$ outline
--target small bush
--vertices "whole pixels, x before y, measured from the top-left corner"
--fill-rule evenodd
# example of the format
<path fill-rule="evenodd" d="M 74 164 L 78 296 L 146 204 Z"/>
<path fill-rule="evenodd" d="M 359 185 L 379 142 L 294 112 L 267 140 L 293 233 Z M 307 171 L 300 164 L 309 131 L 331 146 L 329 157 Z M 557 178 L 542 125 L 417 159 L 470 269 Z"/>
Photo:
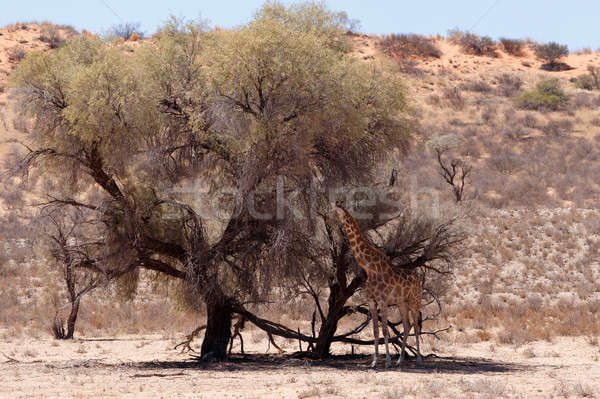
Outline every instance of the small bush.
<path fill-rule="evenodd" d="M 532 114 L 528 113 L 521 118 L 521 122 L 525 127 L 530 128 L 532 129 L 537 127 L 538 123 L 538 122 L 537 118 Z"/>
<path fill-rule="evenodd" d="M 134 34 L 138 35 L 138 39 L 142 39 L 144 34 L 140 33 L 141 31 L 141 23 L 134 23 L 128 22 L 130 23 L 125 23 L 114 25 L 110 28 L 106 34 L 107 37 L 111 38 L 120 37 L 125 40 L 129 40 L 132 36 Z"/>
<path fill-rule="evenodd" d="M 587 68 L 589 73 L 588 74 L 580 75 L 574 82 L 576 87 L 587 90 L 600 90 L 600 68 L 589 64 Z"/>
<path fill-rule="evenodd" d="M 569 54 L 568 48 L 566 45 L 562 45 L 555 42 L 551 42 L 546 44 L 539 44 L 535 46 L 535 53 L 538 59 L 542 60 L 546 62 L 546 64 L 542 65 L 542 69 L 553 71 L 559 71 L 563 70 L 572 69 L 567 64 L 556 62 L 561 58 Z"/>
<path fill-rule="evenodd" d="M 133 42 L 135 42 L 139 40 L 139 35 L 135 32 L 130 36 L 129 40 Z"/>
<path fill-rule="evenodd" d="M 432 40 L 421 35 L 413 34 L 390 34 L 380 41 L 380 45 L 385 53 L 392 56 L 403 57 L 409 57 L 411 56 L 425 58 L 441 58 L 442 53 Z"/>
<path fill-rule="evenodd" d="M 497 77 L 496 78 L 498 85 L 498 90 L 500 94 L 506 97 L 510 97 L 514 96 L 518 92 L 519 92 L 523 84 L 522 80 L 518 76 L 507 73 L 503 73 L 503 74 Z"/>
<path fill-rule="evenodd" d="M 567 119 L 563 120 L 552 120 L 548 121 L 546 125 L 542 127 L 542 131 L 546 134 L 550 136 L 557 137 L 570 133 L 573 129 L 573 122 Z"/>
<path fill-rule="evenodd" d="M 501 37 L 500 42 L 505 52 L 511 55 L 519 57 L 523 56 L 524 54 L 523 52 L 525 43 L 523 40 L 503 38 Z"/>
<path fill-rule="evenodd" d="M 584 75 L 580 75 L 575 81 L 574 85 L 578 88 L 591 91 L 597 89 L 596 83 L 591 75 L 585 74 Z"/>
<path fill-rule="evenodd" d="M 43 42 L 48 43 L 52 49 L 58 48 L 64 41 L 61 34 L 59 26 L 55 24 L 48 22 L 43 22 L 41 26 L 40 38 L 39 39 Z"/>
<path fill-rule="evenodd" d="M 498 57 L 496 43 L 489 36 L 479 36 L 469 32 L 465 32 L 454 30 L 449 32 L 450 41 L 455 44 L 460 46 L 464 53 L 479 56 L 483 56 Z"/>
<path fill-rule="evenodd" d="M 26 53 L 25 49 L 21 46 L 18 45 L 8 49 L 8 58 L 10 62 L 18 62 L 20 61 L 25 57 Z"/>
<path fill-rule="evenodd" d="M 517 100 L 516 104 L 518 108 L 533 110 L 558 110 L 563 109 L 568 102 L 569 98 L 565 92 L 561 89 L 557 79 L 551 79 L 539 82 L 536 86 L 536 89 L 522 94 Z"/>
<path fill-rule="evenodd" d="M 460 85 L 460 88 L 464 90 L 483 93 L 488 93 L 492 91 L 492 87 L 490 85 L 483 81 L 469 81 L 471 82 L 467 82 Z"/>
<path fill-rule="evenodd" d="M 453 108 L 458 109 L 462 109 L 465 105 L 465 101 L 461 94 L 460 89 L 456 87 L 454 88 L 445 88 L 443 92 L 443 99 Z"/>

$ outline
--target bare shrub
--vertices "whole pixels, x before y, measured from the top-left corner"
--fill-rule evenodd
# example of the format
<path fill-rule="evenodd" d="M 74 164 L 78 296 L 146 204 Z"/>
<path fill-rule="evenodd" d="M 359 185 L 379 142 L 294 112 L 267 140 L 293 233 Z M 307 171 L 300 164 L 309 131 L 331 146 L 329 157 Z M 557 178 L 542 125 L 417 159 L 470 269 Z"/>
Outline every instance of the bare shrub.
<path fill-rule="evenodd" d="M 590 108 L 596 108 L 596 99 L 591 93 L 583 92 L 577 92 L 572 96 L 572 100 L 571 104 L 573 109 Z"/>
<path fill-rule="evenodd" d="M 493 154 L 487 159 L 487 163 L 490 168 L 504 174 L 513 174 L 517 172 L 522 169 L 524 165 L 524 161 L 522 157 L 518 155 L 511 153 L 505 153 L 501 154 Z"/>
<path fill-rule="evenodd" d="M 472 166 L 457 158 L 454 158 L 449 161 L 443 159 L 447 149 L 443 148 L 436 148 L 437 161 L 441 171 L 440 173 L 446 183 L 448 183 L 452 188 L 456 202 L 462 201 L 464 197 L 464 191 L 466 179 L 472 171 Z"/>
<path fill-rule="evenodd" d="M 488 93 L 492 91 L 492 87 L 487 83 L 481 80 L 477 80 L 479 81 L 473 81 L 462 83 L 459 87 L 464 90 L 482 93 Z"/>
<path fill-rule="evenodd" d="M 64 40 L 60 31 L 60 26 L 49 22 L 43 22 L 41 26 L 40 37 L 41 41 L 49 44 L 52 49 L 59 47 L 64 41 Z"/>
<path fill-rule="evenodd" d="M 547 122 L 545 126 L 542 127 L 542 131 L 547 135 L 554 137 L 558 137 L 570 133 L 573 129 L 573 121 L 566 119 L 560 120 L 551 120 Z"/>
<path fill-rule="evenodd" d="M 25 49 L 22 46 L 18 45 L 8 49 L 7 54 L 8 52 L 8 58 L 10 62 L 18 62 L 22 60 L 25 57 L 26 53 Z"/>
<path fill-rule="evenodd" d="M 522 80 L 517 75 L 506 73 L 504 73 L 496 77 L 496 80 L 498 84 L 498 90 L 500 94 L 506 97 L 511 97 L 519 92 L 523 84 Z"/>
<path fill-rule="evenodd" d="M 455 109 L 463 109 L 465 105 L 465 100 L 461 94 L 461 90 L 457 87 L 452 88 L 444 88 L 442 97 L 444 101 L 450 106 Z"/>
<path fill-rule="evenodd" d="M 468 32 L 464 32 L 457 30 L 450 30 L 449 35 L 450 41 L 455 44 L 460 46 L 464 53 L 479 56 L 498 57 L 496 42 L 487 36 L 481 36 Z"/>
<path fill-rule="evenodd" d="M 520 57 L 524 55 L 523 49 L 524 51 L 525 42 L 522 40 L 516 39 L 500 38 L 500 42 L 504 51 L 509 54 L 515 56 Z"/>
<path fill-rule="evenodd" d="M 106 36 L 111 38 L 120 37 L 126 40 L 130 40 L 130 39 L 134 33 L 137 35 L 138 39 L 143 39 L 143 34 L 141 31 L 141 23 L 137 22 L 128 22 L 114 25 L 110 28 L 105 35 Z"/>
<path fill-rule="evenodd" d="M 538 120 L 533 113 L 526 113 L 521 119 L 521 123 L 526 127 L 532 129 L 536 128 L 538 125 Z"/>
<path fill-rule="evenodd" d="M 390 34 L 382 39 L 379 43 L 385 53 L 391 56 L 404 58 L 409 57 L 432 58 L 440 58 L 442 53 L 432 40 L 421 35 L 415 34 Z"/>

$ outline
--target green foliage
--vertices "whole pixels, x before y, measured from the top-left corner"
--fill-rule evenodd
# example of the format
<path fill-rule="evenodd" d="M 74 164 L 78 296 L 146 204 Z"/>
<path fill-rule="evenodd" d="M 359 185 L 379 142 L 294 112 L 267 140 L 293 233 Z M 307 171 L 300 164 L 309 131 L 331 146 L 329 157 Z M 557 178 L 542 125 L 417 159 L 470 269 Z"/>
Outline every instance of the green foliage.
<path fill-rule="evenodd" d="M 351 44 L 346 37 L 346 33 L 355 29 L 358 21 L 350 20 L 345 12 L 333 12 L 327 9 L 324 1 L 310 1 L 293 4 L 287 7 L 277 0 L 269 0 L 263 6 L 255 15 L 253 23 L 261 24 L 270 19 L 279 21 L 286 30 L 311 33 L 322 38 L 328 47 L 343 52 L 349 52 L 352 48 Z"/>
<path fill-rule="evenodd" d="M 557 79 L 550 79 L 539 82 L 536 86 L 536 89 L 522 94 L 517 100 L 517 105 L 519 108 L 533 110 L 560 110 L 568 103 L 569 99 L 568 95 L 562 90 Z"/>

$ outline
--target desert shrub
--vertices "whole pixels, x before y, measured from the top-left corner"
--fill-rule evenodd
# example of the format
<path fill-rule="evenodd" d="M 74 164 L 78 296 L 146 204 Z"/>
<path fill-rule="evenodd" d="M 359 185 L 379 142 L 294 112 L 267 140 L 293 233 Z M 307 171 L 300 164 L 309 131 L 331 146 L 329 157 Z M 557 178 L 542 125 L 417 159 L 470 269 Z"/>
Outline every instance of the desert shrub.
<path fill-rule="evenodd" d="M 581 75 L 576 79 L 574 83 L 576 87 L 587 90 L 600 90 L 600 68 L 592 65 L 588 65 L 587 69 L 589 73 L 587 74 Z"/>
<path fill-rule="evenodd" d="M 497 46 L 493 39 L 487 36 L 481 36 L 468 32 L 464 32 L 456 30 L 451 30 L 449 34 L 450 41 L 455 44 L 460 46 L 463 51 L 467 54 L 483 56 L 497 57 Z"/>
<path fill-rule="evenodd" d="M 505 52 L 511 55 L 519 57 L 524 55 L 523 51 L 525 43 L 523 40 L 503 38 L 499 40 Z"/>
<path fill-rule="evenodd" d="M 591 91 L 592 90 L 597 89 L 596 83 L 593 78 L 593 77 L 587 74 L 583 74 L 585 75 L 581 75 L 577 78 L 576 79 L 574 83 L 576 87 L 582 89 Z"/>
<path fill-rule="evenodd" d="M 503 153 L 491 155 L 487 160 L 487 164 L 489 168 L 498 172 L 505 174 L 512 174 L 522 169 L 525 163 L 522 157 L 516 154 L 512 153 Z"/>
<path fill-rule="evenodd" d="M 10 62 L 16 62 L 20 61 L 25 57 L 26 53 L 25 49 L 22 46 L 18 45 L 8 49 L 8 58 Z"/>
<path fill-rule="evenodd" d="M 482 121 L 487 125 L 492 125 L 494 121 L 497 111 L 496 107 L 488 106 L 482 111 L 481 115 Z"/>
<path fill-rule="evenodd" d="M 483 81 L 479 80 L 477 81 L 473 81 L 462 83 L 459 87 L 464 90 L 483 93 L 488 93 L 492 91 L 492 87 L 487 83 Z"/>
<path fill-rule="evenodd" d="M 64 39 L 61 34 L 60 30 L 60 26 L 49 22 L 43 22 L 41 26 L 40 37 L 41 41 L 49 44 L 52 49 L 59 47 L 64 41 Z"/>
<path fill-rule="evenodd" d="M 442 53 L 432 40 L 421 35 L 415 34 L 390 34 L 380 41 L 380 45 L 385 53 L 392 56 L 403 57 L 408 57 L 412 56 L 426 58 L 440 58 Z"/>
<path fill-rule="evenodd" d="M 133 34 L 137 34 L 138 39 L 143 38 L 143 34 L 141 31 L 141 24 L 138 22 L 134 23 L 128 22 L 114 25 L 106 32 L 105 36 L 108 38 L 122 37 L 125 40 L 129 40 Z"/>
<path fill-rule="evenodd" d="M 586 92 L 578 92 L 573 95 L 572 100 L 572 108 L 576 109 L 585 108 L 593 108 L 597 107 L 597 97 L 595 97 L 591 94 Z"/>
<path fill-rule="evenodd" d="M 573 122 L 567 119 L 561 120 L 552 120 L 548 121 L 546 125 L 542 127 L 542 131 L 546 134 L 550 136 L 556 137 L 561 136 L 567 134 L 573 130 Z"/>
<path fill-rule="evenodd" d="M 537 127 L 538 123 L 538 121 L 534 114 L 528 113 L 521 118 L 521 122 L 525 127 L 530 128 L 532 129 Z"/>
<path fill-rule="evenodd" d="M 138 41 L 139 39 L 139 35 L 135 32 L 130 36 L 129 40 L 133 42 Z"/>
<path fill-rule="evenodd" d="M 445 100 L 447 104 L 453 108 L 458 109 L 462 109 L 465 105 L 465 101 L 463 97 L 459 88 L 455 87 L 453 88 L 444 88 L 442 97 L 444 101 Z"/>
<path fill-rule="evenodd" d="M 526 92 L 519 96 L 516 103 L 517 107 L 524 109 L 535 110 L 560 110 L 568 103 L 569 99 L 568 95 L 561 89 L 557 79 L 551 79 L 547 80 L 544 80 L 538 83 L 535 90 Z"/>
<path fill-rule="evenodd" d="M 562 70 L 571 69 L 567 64 L 556 62 L 561 58 L 569 54 L 568 48 L 566 45 L 562 45 L 555 42 L 550 42 L 546 44 L 539 44 L 535 46 L 535 53 L 537 58 L 547 63 L 542 66 L 542 68 L 551 71 L 558 71 Z"/>
<path fill-rule="evenodd" d="M 504 73 L 496 77 L 496 80 L 498 84 L 498 90 L 500 94 L 506 97 L 511 97 L 515 95 L 521 88 L 523 84 L 522 80 L 516 75 L 511 74 L 507 73 Z"/>

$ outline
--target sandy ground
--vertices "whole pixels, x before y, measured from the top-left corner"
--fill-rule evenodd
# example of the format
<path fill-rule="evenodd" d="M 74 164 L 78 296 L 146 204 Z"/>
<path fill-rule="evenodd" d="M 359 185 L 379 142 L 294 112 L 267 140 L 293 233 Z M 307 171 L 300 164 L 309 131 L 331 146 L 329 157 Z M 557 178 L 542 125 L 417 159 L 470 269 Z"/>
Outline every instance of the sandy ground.
<path fill-rule="evenodd" d="M 158 336 L 123 336 L 117 337 L 78 339 L 68 342 L 45 339 L 16 339 L 10 343 L 6 338 L 0 342 L 0 397 L 5 398 L 266 398 L 351 397 L 355 398 L 438 397 L 541 397 L 600 397 L 600 348 L 587 342 L 584 338 L 563 338 L 548 342 L 536 342 L 521 347 L 499 346 L 484 342 L 470 345 L 451 345 L 452 352 L 438 352 L 439 358 L 427 357 L 422 368 L 416 368 L 413 361 L 403 367 L 377 371 L 368 370 L 369 355 L 340 356 L 328 361 L 313 361 L 285 356 L 263 355 L 267 342 L 249 343 L 253 350 L 248 356 L 235 355 L 230 362 L 200 364 L 173 349 L 173 340 Z"/>

